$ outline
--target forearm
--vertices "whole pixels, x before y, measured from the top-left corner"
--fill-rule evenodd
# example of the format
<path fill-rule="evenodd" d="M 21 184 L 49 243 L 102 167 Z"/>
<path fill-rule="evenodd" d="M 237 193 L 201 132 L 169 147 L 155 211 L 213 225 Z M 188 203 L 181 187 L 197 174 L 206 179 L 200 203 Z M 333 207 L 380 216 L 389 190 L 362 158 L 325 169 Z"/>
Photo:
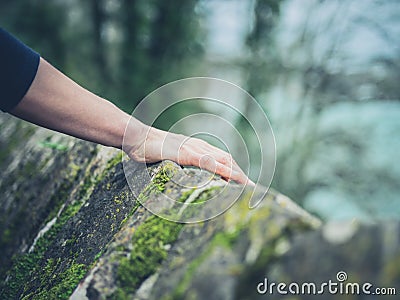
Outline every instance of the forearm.
<path fill-rule="evenodd" d="M 11 112 L 13 115 L 41 126 L 87 140 L 122 149 L 132 158 L 140 162 L 153 162 L 165 159 L 169 159 L 181 164 L 197 166 L 218 174 L 226 179 L 230 179 L 243 183 L 249 182 L 247 177 L 229 154 L 198 139 L 166 132 L 152 128 L 131 117 L 106 100 L 95 95 L 77 84 L 50 65 L 44 59 L 40 59 L 39 67 L 36 75 L 25 96 Z M 124 137 L 126 127 L 128 134 Z"/>
<path fill-rule="evenodd" d="M 26 95 L 18 105 L 10 112 L 16 116 L 44 127 L 68 134 L 76 137 L 114 147 L 121 148 L 125 129 L 131 116 L 118 109 L 115 105 L 108 101 L 99 97 L 83 88 L 60 72 L 43 59 L 41 59 L 36 76 Z M 143 131 L 144 126 L 141 122 L 134 120 L 131 125 L 137 127 L 138 136 Z"/>

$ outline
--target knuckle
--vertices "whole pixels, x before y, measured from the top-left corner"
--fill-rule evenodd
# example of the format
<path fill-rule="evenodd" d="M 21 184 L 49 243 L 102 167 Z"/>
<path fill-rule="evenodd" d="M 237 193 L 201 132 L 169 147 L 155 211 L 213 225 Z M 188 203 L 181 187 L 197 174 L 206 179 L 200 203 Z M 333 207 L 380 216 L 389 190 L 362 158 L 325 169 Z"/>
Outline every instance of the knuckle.
<path fill-rule="evenodd" d="M 230 165 L 230 166 L 235 163 L 231 154 L 227 154 L 227 155 L 222 157 L 221 160 L 222 163 L 226 165 Z"/>
<path fill-rule="evenodd" d="M 202 162 L 206 165 L 211 165 L 213 163 L 213 159 L 209 156 L 207 156 L 209 155 L 205 156 L 202 158 Z"/>
<path fill-rule="evenodd" d="M 231 172 L 230 169 L 226 168 L 224 165 L 220 165 L 218 164 L 216 168 L 216 172 L 219 174 L 223 176 L 227 176 L 230 175 Z"/>

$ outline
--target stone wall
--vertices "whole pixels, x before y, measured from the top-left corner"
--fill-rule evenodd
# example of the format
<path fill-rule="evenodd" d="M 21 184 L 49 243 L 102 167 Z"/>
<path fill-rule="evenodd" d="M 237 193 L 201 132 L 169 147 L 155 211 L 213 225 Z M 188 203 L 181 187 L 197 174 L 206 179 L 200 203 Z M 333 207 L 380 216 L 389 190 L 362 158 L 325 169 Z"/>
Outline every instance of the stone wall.
<path fill-rule="evenodd" d="M 300 208 L 288 198 L 271 189 L 257 208 L 249 210 L 248 201 L 252 191 L 232 183 L 226 189 L 218 190 L 214 186 L 225 186 L 225 182 L 216 177 L 199 191 L 195 188 L 186 188 L 176 182 L 184 182 L 194 187 L 204 179 L 205 173 L 168 162 L 136 169 L 129 189 L 123 170 L 122 155 L 120 151 L 81 141 L 37 127 L 3 114 L 0 118 L 0 194 L 0 267 L 0 299 L 234 299 L 281 298 L 275 288 L 274 295 L 262 294 L 265 282 L 316 282 L 337 281 L 338 271 L 346 272 L 348 282 L 369 282 L 378 287 L 395 287 L 400 293 L 400 234 L 398 221 L 376 224 L 363 224 L 354 220 L 324 224 Z M 206 201 L 217 192 L 219 202 L 240 195 L 238 199 L 226 212 L 211 220 L 194 224 L 175 223 L 155 216 L 145 209 L 137 199 L 157 204 L 166 196 L 184 201 L 194 194 L 197 201 Z M 325 292 L 322 299 L 375 299 L 370 295 L 331 295 Z M 290 299 L 310 299 L 309 295 L 292 295 Z M 150 172 L 152 181 L 146 182 L 144 172 Z"/>

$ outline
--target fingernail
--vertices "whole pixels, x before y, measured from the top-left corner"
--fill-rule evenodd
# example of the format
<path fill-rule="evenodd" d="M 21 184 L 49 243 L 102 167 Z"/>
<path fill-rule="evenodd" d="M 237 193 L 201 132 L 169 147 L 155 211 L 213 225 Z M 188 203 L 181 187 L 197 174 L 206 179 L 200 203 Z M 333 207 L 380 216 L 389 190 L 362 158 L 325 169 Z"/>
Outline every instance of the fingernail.
<path fill-rule="evenodd" d="M 252 180 L 248 179 L 247 185 L 253 186 L 257 186 L 256 185 Z"/>

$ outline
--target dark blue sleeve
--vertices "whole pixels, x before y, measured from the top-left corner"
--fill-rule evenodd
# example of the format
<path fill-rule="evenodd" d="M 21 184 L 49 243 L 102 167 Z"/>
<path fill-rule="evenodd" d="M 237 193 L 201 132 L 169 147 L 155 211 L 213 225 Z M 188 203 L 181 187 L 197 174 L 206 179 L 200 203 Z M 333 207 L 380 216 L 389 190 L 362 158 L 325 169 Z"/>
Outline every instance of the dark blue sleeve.
<path fill-rule="evenodd" d="M 40 58 L 39 54 L 35 52 L 0 27 L 0 110 L 7 112 L 13 109 L 21 100 L 24 97 L 36 75 Z"/>

